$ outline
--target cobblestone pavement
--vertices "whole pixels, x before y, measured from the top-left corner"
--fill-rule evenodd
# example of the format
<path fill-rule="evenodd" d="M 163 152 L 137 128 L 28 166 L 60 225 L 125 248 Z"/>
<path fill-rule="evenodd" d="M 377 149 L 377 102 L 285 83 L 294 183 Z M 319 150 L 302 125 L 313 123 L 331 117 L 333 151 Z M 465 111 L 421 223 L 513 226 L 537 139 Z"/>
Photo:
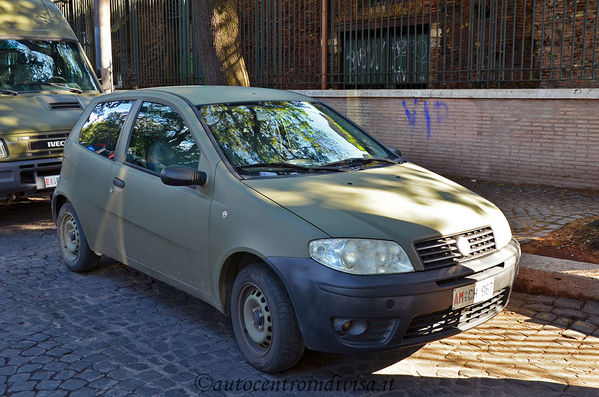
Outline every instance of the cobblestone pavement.
<path fill-rule="evenodd" d="M 593 191 L 587 191 L 538 186 L 500 183 L 480 181 L 457 177 L 452 177 L 459 183 L 488 199 L 499 207 L 509 220 L 513 232 L 517 239 L 522 240 L 546 235 L 552 231 L 559 228 L 572 221 L 581 218 L 599 215 L 599 190 Z"/>
<path fill-rule="evenodd" d="M 0 208 L 0 395 L 22 396 L 163 395 L 246 395 L 245 387 L 278 388 L 278 395 L 405 395 L 414 396 L 479 395 L 491 396 L 536 395 L 596 396 L 599 392 L 599 303 L 517 294 L 508 309 L 484 325 L 451 338 L 429 344 L 411 355 L 398 351 L 355 357 L 308 352 L 299 366 L 285 374 L 272 376 L 259 373 L 244 361 L 236 346 L 228 319 L 207 304 L 115 262 L 103 261 L 100 268 L 85 275 L 71 273 L 60 263 L 55 227 L 50 218 L 48 201 L 39 200 Z"/>

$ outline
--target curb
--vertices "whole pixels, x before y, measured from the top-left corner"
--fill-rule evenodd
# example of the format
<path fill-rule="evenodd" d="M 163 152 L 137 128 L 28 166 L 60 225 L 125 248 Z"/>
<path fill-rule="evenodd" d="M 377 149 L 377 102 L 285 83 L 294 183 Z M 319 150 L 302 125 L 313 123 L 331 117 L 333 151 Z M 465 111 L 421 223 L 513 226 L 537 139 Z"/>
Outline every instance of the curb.
<path fill-rule="evenodd" d="M 599 264 L 594 264 L 528 254 L 523 253 L 520 262 L 520 269 L 514 285 L 514 290 L 533 294 L 566 297 L 577 299 L 599 301 Z"/>

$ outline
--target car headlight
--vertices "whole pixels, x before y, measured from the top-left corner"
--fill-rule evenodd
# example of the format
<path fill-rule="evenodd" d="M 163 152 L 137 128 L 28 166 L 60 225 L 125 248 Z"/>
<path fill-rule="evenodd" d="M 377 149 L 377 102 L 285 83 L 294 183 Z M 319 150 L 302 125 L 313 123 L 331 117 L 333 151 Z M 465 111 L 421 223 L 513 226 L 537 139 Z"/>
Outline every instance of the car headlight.
<path fill-rule="evenodd" d="M 363 239 L 321 239 L 309 242 L 309 249 L 311 258 L 328 267 L 348 273 L 357 274 L 381 274 L 413 272 L 414 268 L 406 253 L 399 244 L 391 241 Z"/>
<path fill-rule="evenodd" d="M 512 235 L 510 227 L 505 217 L 502 214 L 492 225 L 493 232 L 495 240 L 496 249 L 500 249 L 507 245 L 512 239 Z"/>
<path fill-rule="evenodd" d="M 1 139 L 0 141 L 0 158 L 4 158 L 8 157 L 8 152 L 6 147 L 3 141 Z"/>

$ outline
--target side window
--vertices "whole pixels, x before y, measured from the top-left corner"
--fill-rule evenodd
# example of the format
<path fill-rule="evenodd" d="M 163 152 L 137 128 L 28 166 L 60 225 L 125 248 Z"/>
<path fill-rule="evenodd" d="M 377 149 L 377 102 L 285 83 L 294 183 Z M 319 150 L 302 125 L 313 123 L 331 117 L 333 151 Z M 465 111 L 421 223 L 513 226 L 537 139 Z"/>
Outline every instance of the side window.
<path fill-rule="evenodd" d="M 188 128 L 179 114 L 169 106 L 156 103 L 144 102 L 138 114 L 127 149 L 126 162 L 154 172 L 159 173 L 167 166 L 175 165 L 198 169 L 200 151 Z"/>
<path fill-rule="evenodd" d="M 91 151 L 110 159 L 114 159 L 114 153 L 121 129 L 132 106 L 133 101 L 113 101 L 100 103 L 95 107 L 82 128 L 79 137 L 79 143 Z"/>

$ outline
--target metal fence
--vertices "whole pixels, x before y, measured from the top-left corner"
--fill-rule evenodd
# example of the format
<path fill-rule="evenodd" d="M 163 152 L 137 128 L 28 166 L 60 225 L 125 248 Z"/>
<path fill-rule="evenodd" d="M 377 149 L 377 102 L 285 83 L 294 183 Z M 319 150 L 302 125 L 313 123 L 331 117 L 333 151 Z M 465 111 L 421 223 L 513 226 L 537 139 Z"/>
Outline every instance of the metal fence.
<path fill-rule="evenodd" d="M 284 0 L 234 0 L 239 14 L 241 44 L 252 85 L 283 88 L 477 88 L 599 87 L 598 21 L 598 0 Z M 200 56 L 194 45 L 193 30 L 190 0 L 111 0 L 115 79 L 124 87 L 193 83 L 201 82 Z M 93 0 L 57 0 L 88 53 L 93 59 Z"/>

